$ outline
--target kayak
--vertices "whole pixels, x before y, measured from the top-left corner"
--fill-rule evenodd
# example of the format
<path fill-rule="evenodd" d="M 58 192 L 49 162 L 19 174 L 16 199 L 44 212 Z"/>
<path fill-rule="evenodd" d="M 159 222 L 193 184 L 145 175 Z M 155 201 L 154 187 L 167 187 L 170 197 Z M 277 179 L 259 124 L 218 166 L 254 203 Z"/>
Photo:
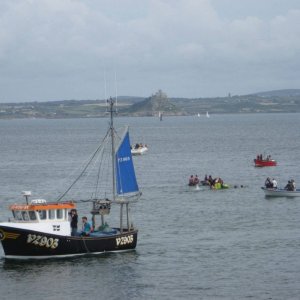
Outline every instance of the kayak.
<path fill-rule="evenodd" d="M 227 184 L 222 184 L 218 182 L 217 184 L 216 182 L 214 186 L 212 186 L 212 189 L 218 190 L 223 189 L 228 189 L 229 187 L 229 185 Z"/>

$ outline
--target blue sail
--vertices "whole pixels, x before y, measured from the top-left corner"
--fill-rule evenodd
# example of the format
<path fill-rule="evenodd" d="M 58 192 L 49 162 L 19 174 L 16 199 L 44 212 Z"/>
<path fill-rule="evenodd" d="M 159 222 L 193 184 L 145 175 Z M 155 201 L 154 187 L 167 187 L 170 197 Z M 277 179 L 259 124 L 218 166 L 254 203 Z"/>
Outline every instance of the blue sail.
<path fill-rule="evenodd" d="M 116 152 L 115 156 L 116 164 L 116 182 L 117 194 L 121 194 L 134 193 L 139 191 L 138 186 L 135 174 L 135 172 L 131 152 L 129 134 L 128 127 L 125 133 Z"/>

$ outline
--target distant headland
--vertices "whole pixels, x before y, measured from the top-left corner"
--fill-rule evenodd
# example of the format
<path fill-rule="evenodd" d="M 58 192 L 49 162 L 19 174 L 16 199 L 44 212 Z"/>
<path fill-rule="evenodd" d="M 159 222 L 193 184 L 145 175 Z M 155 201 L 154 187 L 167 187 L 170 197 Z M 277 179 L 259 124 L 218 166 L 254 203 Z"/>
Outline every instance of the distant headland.
<path fill-rule="evenodd" d="M 167 116 L 202 115 L 207 113 L 214 114 L 261 113 L 285 113 L 300 112 L 300 89 L 286 89 L 284 90 L 269 91 L 246 95 L 233 95 L 229 94 L 225 97 L 205 98 L 169 98 L 166 93 L 160 90 L 147 98 L 132 96 L 122 96 L 118 97 L 117 102 L 118 115 L 123 116 L 157 116 L 160 114 Z M 60 101 L 38 102 L 10 103 L 0 103 L 0 119 L 27 118 L 83 118 L 102 117 L 106 116 L 107 108 L 106 100 L 58 100 Z"/>

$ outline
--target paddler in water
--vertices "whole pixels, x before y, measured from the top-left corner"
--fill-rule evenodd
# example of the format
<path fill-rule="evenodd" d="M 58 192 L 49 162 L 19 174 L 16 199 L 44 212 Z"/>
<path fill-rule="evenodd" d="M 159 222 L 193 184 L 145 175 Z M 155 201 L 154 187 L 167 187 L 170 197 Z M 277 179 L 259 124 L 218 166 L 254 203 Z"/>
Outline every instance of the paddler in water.
<path fill-rule="evenodd" d="M 194 177 L 192 174 L 189 179 L 189 184 L 187 185 L 192 186 L 194 185 Z"/>

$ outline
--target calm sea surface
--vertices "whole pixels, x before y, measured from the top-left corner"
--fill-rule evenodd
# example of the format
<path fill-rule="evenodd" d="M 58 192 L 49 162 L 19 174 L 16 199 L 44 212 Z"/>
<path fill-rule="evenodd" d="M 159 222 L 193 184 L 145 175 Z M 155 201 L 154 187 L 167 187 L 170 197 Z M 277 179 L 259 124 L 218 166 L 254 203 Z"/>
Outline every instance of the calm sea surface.
<path fill-rule="evenodd" d="M 135 251 L 69 259 L 18 262 L 4 259 L 2 246 L 0 252 L 0 299 L 214 299 L 300 299 L 300 198 L 290 198 L 266 199 L 260 189 L 267 176 L 275 177 L 282 187 L 293 177 L 300 187 L 300 114 L 258 114 L 253 115 L 213 115 L 209 118 L 203 117 L 167 117 L 161 122 L 156 118 L 115 118 L 116 126 L 129 125 L 131 130 L 131 141 L 147 143 L 150 149 L 146 155 L 134 158 L 138 181 L 143 194 L 141 200 L 133 206 L 134 222 L 139 229 L 138 245 Z M 23 201 L 20 191 L 31 190 L 35 198 L 53 199 L 66 188 L 66 177 L 85 161 L 94 150 L 106 131 L 108 124 L 108 119 L 34 120 L 0 120 L 0 221 L 6 221 L 10 216 L 7 206 L 12 203 Z M 221 176 L 226 183 L 240 187 L 221 191 L 213 191 L 205 189 L 191 190 L 186 186 L 190 174 Z M 271 154 L 278 162 L 278 166 L 269 168 L 254 168 L 253 159 L 258 153 Z M 84 213 L 90 209 L 81 207 Z"/>

